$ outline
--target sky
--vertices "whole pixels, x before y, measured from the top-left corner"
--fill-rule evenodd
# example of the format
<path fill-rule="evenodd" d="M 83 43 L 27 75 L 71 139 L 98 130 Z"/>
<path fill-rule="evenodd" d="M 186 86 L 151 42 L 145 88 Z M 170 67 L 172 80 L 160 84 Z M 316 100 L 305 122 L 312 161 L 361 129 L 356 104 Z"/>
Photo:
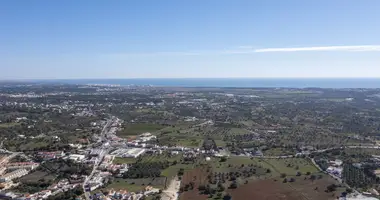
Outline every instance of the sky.
<path fill-rule="evenodd" d="M 380 0 L 349 1 L 345 0 L 320 0 L 316 1 L 296 0 L 193 0 L 189 1 L 167 0 L 160 1 L 144 0 L 36 0 L 32 1 L 10 0 L 2 0 L 0 6 L 0 80 L 17 79 L 49 79 L 130 78 L 200 78 L 241 77 L 264 78 L 287 77 L 380 77 Z"/>

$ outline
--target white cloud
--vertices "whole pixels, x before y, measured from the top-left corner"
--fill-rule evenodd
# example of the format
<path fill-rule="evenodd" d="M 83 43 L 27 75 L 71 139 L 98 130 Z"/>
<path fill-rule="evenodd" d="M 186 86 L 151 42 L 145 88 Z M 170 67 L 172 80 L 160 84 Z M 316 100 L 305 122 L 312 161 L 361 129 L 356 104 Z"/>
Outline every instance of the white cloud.
<path fill-rule="evenodd" d="M 264 48 L 258 49 L 251 46 L 240 46 L 236 48 L 231 49 L 217 50 L 201 51 L 175 52 L 159 52 L 137 53 L 125 53 L 109 54 L 106 56 L 121 57 L 136 57 L 143 56 L 141 57 L 150 56 L 196 56 L 219 55 L 223 55 L 246 54 L 262 53 L 277 52 L 299 52 L 306 51 L 304 52 L 311 51 L 347 51 L 351 52 L 360 51 L 380 51 L 380 45 L 360 45 L 358 46 L 323 46 L 309 47 L 305 47 L 273 48 Z"/>
<path fill-rule="evenodd" d="M 380 51 L 380 45 L 363 45 L 359 46 L 327 46 L 311 47 L 307 47 L 287 48 L 271 48 L 257 49 L 254 51 L 258 53 L 265 52 L 290 52 L 309 51 Z"/>

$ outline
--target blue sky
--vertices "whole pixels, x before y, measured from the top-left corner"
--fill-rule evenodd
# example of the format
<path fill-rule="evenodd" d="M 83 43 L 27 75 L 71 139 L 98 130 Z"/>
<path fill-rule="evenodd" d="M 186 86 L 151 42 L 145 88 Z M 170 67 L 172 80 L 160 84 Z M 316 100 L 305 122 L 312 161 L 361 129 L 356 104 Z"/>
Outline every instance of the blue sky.
<path fill-rule="evenodd" d="M 41 1 L 3 0 L 0 6 L 0 79 L 106 78 L 225 77 L 380 77 L 380 0 L 349 1 L 345 0 L 322 0 L 316 1 L 294 0 L 283 1 L 275 0 L 206 0 L 179 1 L 175 0 L 154 1 L 150 0 L 119 0 L 105 1 L 89 0 Z"/>

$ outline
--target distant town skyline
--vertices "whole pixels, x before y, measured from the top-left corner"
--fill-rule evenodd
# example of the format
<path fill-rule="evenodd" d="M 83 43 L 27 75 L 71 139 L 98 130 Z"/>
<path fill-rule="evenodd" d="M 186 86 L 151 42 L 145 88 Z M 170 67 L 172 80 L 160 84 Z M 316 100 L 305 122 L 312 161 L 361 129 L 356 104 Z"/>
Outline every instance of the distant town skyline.
<path fill-rule="evenodd" d="M 23 79 L 65 79 L 158 78 L 273 78 L 281 77 L 285 78 L 380 77 L 380 25 L 379 0 L 365 0 L 360 2 L 339 0 L 335 1 L 322 0 L 313 2 L 301 0 L 280 1 L 276 0 L 259 1 L 245 0 L 230 1 L 224 0 L 215 0 L 205 1 L 197 0 L 186 2 L 170 0 L 162 2 L 145 0 L 137 1 L 49 1 L 45 0 L 20 2 L 7 0 L 3 2 L 0 14 L 0 71 L 0 80 Z"/>

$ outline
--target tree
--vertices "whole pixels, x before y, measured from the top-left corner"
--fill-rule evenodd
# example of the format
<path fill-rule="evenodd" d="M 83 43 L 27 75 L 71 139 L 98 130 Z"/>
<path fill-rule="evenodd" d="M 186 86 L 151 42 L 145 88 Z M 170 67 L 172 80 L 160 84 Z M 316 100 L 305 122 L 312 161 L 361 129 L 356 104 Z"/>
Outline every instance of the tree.
<path fill-rule="evenodd" d="M 184 169 L 182 168 L 180 168 L 178 172 L 178 176 L 182 176 L 184 173 Z"/>
<path fill-rule="evenodd" d="M 337 186 L 334 184 L 330 184 L 332 185 L 327 186 L 327 192 L 332 192 L 336 190 Z"/>
<path fill-rule="evenodd" d="M 232 189 L 236 189 L 238 186 L 236 182 L 234 181 L 235 182 L 231 183 L 229 188 Z"/>
<path fill-rule="evenodd" d="M 222 192 L 226 189 L 225 188 L 223 185 L 224 184 L 218 183 L 218 187 L 217 185 L 218 189 L 219 190 L 217 191 Z"/>
<path fill-rule="evenodd" d="M 288 182 L 286 178 L 284 178 L 283 183 L 287 183 Z"/>
<path fill-rule="evenodd" d="M 287 175 L 284 173 L 282 173 L 281 176 L 281 178 L 285 178 Z"/>

